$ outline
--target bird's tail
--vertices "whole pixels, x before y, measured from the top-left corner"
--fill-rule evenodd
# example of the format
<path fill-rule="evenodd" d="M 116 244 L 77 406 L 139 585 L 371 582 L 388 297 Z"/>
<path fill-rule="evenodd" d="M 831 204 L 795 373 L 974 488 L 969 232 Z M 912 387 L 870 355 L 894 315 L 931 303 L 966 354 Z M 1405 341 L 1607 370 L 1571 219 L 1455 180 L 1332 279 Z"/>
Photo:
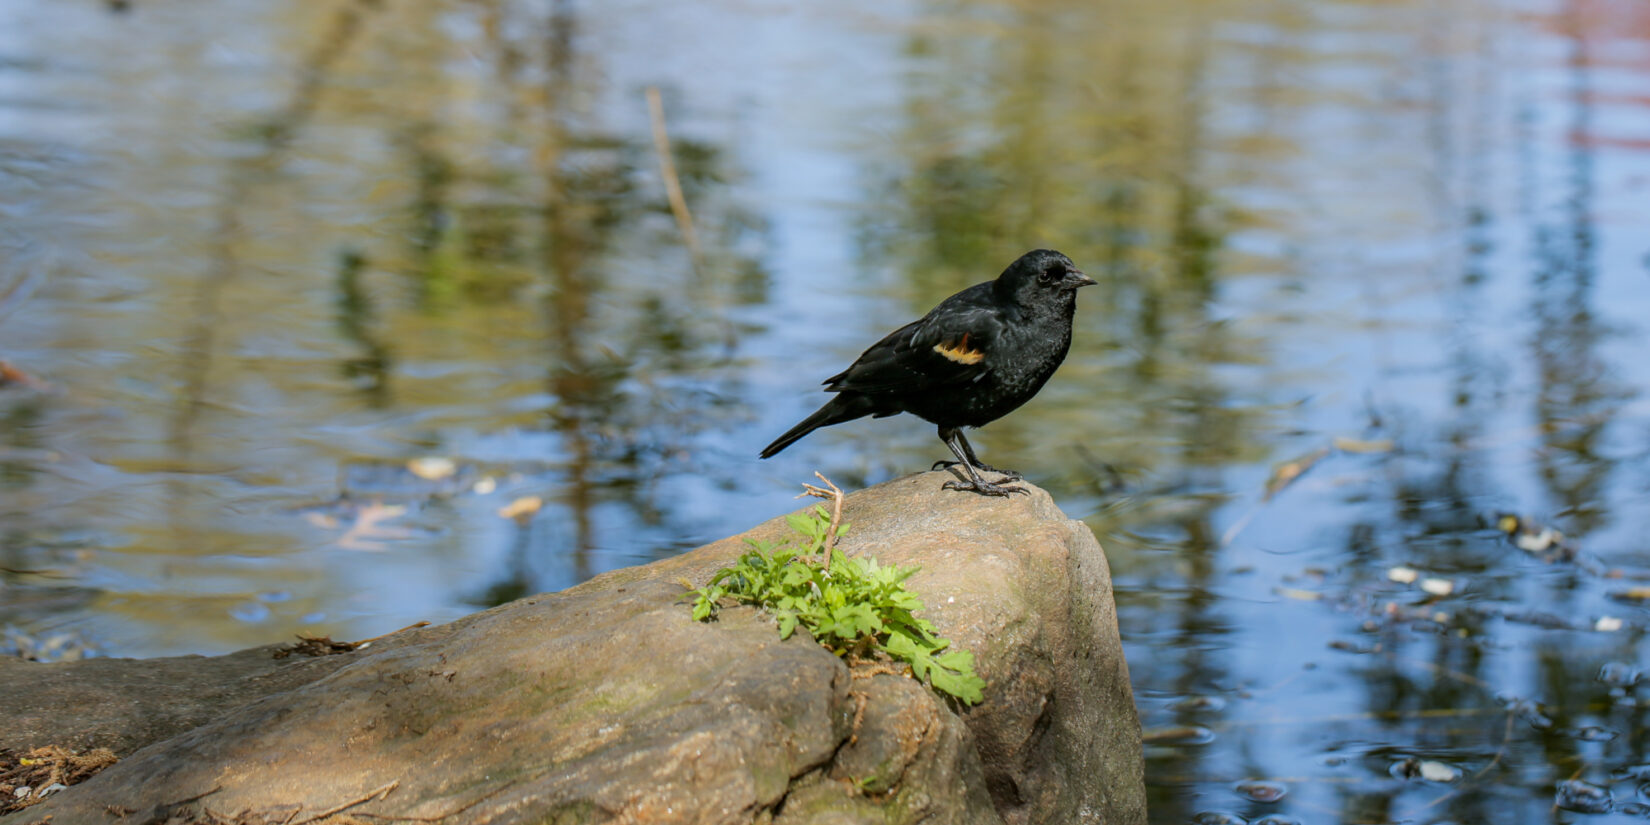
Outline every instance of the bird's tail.
<path fill-rule="evenodd" d="M 792 428 L 762 450 L 760 457 L 764 459 L 771 457 L 818 428 L 863 417 L 874 412 L 873 404 L 864 395 L 844 393 L 836 396 L 812 414 Z"/>

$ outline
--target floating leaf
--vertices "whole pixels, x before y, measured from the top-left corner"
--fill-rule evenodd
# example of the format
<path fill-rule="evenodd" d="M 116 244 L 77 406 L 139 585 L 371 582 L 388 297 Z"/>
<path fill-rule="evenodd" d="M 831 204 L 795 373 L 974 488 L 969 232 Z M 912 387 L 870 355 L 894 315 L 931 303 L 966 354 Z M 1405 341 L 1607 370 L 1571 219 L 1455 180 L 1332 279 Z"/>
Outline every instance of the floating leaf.
<path fill-rule="evenodd" d="M 1618 687 L 1631 687 L 1639 682 L 1642 675 L 1640 670 L 1631 664 L 1622 662 L 1608 662 L 1601 666 L 1597 680 L 1605 684 Z"/>
<path fill-rule="evenodd" d="M 1613 798 L 1610 789 L 1579 780 L 1566 780 L 1558 783 L 1555 794 L 1555 803 L 1558 808 L 1586 814 L 1608 813 L 1613 807 Z"/>
<path fill-rule="evenodd" d="M 1415 569 L 1402 566 L 1390 568 L 1386 577 L 1391 581 L 1404 584 L 1409 584 L 1414 582 L 1418 579 L 1419 575 Z"/>
<path fill-rule="evenodd" d="M 526 522 L 542 508 L 544 502 L 540 496 L 530 495 L 517 498 L 503 507 L 499 508 L 497 512 L 500 517 L 510 518 L 520 522 Z"/>
<path fill-rule="evenodd" d="M 1268 500 L 1286 488 L 1330 453 L 1329 448 L 1320 448 L 1310 453 L 1285 462 L 1275 467 L 1266 484 L 1264 498 Z"/>
<path fill-rule="evenodd" d="M 1421 779 L 1425 781 L 1440 783 L 1449 783 L 1458 780 L 1462 774 L 1460 770 L 1448 764 L 1433 760 L 1423 760 L 1412 757 L 1395 762 L 1388 771 L 1395 777 L 1402 779 Z"/>
<path fill-rule="evenodd" d="M 1250 801 L 1265 803 L 1277 802 L 1286 796 L 1288 790 L 1287 786 L 1280 782 L 1265 780 L 1252 779 L 1239 782 L 1234 786 L 1234 790 L 1237 794 Z"/>
<path fill-rule="evenodd" d="M 441 457 L 421 457 L 410 460 L 407 464 L 408 470 L 418 477 L 428 481 L 437 481 L 451 477 L 457 472 L 457 465 L 452 459 Z"/>
<path fill-rule="evenodd" d="M 1596 725 L 1589 725 L 1573 730 L 1570 734 L 1581 741 L 1598 742 L 1609 742 L 1619 737 L 1619 732 L 1611 729 Z"/>
<path fill-rule="evenodd" d="M 1346 453 L 1362 454 L 1381 453 L 1391 452 L 1394 448 L 1394 442 L 1390 439 L 1363 440 L 1346 437 L 1336 437 L 1331 441 L 1334 448 Z"/>
<path fill-rule="evenodd" d="M 1276 594 L 1292 599 L 1306 601 L 1317 601 L 1322 599 L 1323 595 L 1317 592 L 1294 588 L 1281 587 L 1275 589 Z"/>
<path fill-rule="evenodd" d="M 1650 586 L 1635 586 L 1622 591 L 1610 592 L 1609 597 L 1618 601 L 1631 602 L 1635 602 L 1650 601 Z"/>
<path fill-rule="evenodd" d="M 1455 586 L 1454 582 L 1448 579 L 1434 578 L 1428 578 L 1420 581 L 1420 589 L 1433 596 L 1447 596 L 1454 592 Z"/>
<path fill-rule="evenodd" d="M 1423 760 L 1419 766 L 1419 777 L 1426 781 L 1441 783 L 1453 782 L 1460 778 L 1461 774 L 1460 770 L 1447 764 L 1432 760 Z"/>
<path fill-rule="evenodd" d="M 411 530 L 390 526 L 385 523 L 406 513 L 408 509 L 403 505 L 388 505 L 381 502 L 372 502 L 360 508 L 356 515 L 355 521 L 336 543 L 341 547 L 354 550 L 383 551 L 382 541 L 408 538 L 414 535 Z"/>
<path fill-rule="evenodd" d="M 31 375 L 5 361 L 0 361 L 0 387 L 15 385 L 38 390 L 50 389 L 50 385 L 46 382 Z"/>

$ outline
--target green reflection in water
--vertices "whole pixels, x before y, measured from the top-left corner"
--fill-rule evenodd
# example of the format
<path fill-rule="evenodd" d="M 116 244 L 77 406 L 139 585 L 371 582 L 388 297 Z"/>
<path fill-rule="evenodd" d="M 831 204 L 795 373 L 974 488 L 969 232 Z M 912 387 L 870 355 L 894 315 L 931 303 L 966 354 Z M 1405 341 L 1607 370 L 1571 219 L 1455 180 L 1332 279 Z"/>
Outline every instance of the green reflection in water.
<path fill-rule="evenodd" d="M 736 345 L 745 328 L 728 320 L 725 306 L 763 300 L 763 267 L 736 247 L 763 233 L 762 221 L 722 194 L 735 173 L 716 144 L 689 137 L 675 142 L 675 164 L 713 247 L 709 266 L 692 269 L 668 220 L 650 137 L 616 132 L 590 104 L 601 82 L 580 52 L 581 22 L 572 5 L 428 4 L 402 8 L 343 2 L 187 23 L 168 8 L 93 26 L 141 26 L 169 46 L 165 57 L 130 79 L 139 92 L 169 96 L 162 114 L 78 86 L 73 74 L 43 69 L 45 86 L 129 127 L 118 146 L 93 145 L 101 225 L 41 227 L 33 240 L 84 253 L 35 302 L 38 323 L 23 339 L 90 357 L 44 364 L 75 396 L 32 396 L 13 411 L 43 407 L 41 444 L 63 448 L 75 464 L 39 481 L 64 518 L 40 529 L 69 536 L 76 552 L 51 557 L 59 573 L 92 575 L 104 590 L 98 610 L 123 622 L 115 646 L 150 652 L 232 648 L 382 613 L 379 599 L 406 586 L 426 593 L 424 610 L 447 616 L 521 592 L 569 584 L 622 561 L 595 557 L 600 532 L 671 521 L 656 484 L 684 467 L 697 435 L 738 417 Z M 458 450 L 468 479 L 486 478 L 499 493 L 428 498 L 419 480 L 393 467 L 408 456 Z M 361 587 L 359 558 L 312 550 L 329 542 L 405 555 L 376 586 Z M 491 512 L 525 494 L 543 499 L 545 519 L 519 528 Z M 41 217 L 87 209 L 62 185 L 30 206 Z M 206 68 L 223 55 L 275 57 L 266 69 L 242 74 Z M 74 290 L 103 291 L 120 312 L 101 322 Z M 225 32 L 218 51 L 202 51 L 191 38 L 202 26 Z M 480 543 L 506 550 L 499 562 L 466 557 Z M 452 30 L 454 13 L 483 24 L 475 31 Z M 132 33 L 89 28 L 88 40 Z M 281 570 L 241 560 L 278 557 Z M 593 512 L 617 507 L 605 528 Z M 342 482 L 343 499 L 318 503 Z"/>
<path fill-rule="evenodd" d="M 903 474 L 944 456 L 928 427 L 897 420 L 834 427 L 767 465 L 750 457 L 830 373 L 879 335 L 1038 245 L 1062 249 L 1103 285 L 1083 293 L 1073 355 L 1038 399 L 975 439 L 992 462 L 1021 468 L 1103 536 L 1145 724 L 1209 730 L 1147 749 L 1154 822 L 1185 822 L 1200 810 L 1290 814 L 1308 822 L 1548 821 L 1554 782 L 1646 761 L 1640 689 L 1597 682 L 1602 664 L 1642 660 L 1643 609 L 1609 597 L 1625 585 L 1572 564 L 1542 564 L 1483 528 L 1487 513 L 1525 510 L 1557 523 L 1604 566 L 1640 576 L 1644 507 L 1644 195 L 1642 7 L 1621 4 L 1171 2 L 870 4 L 814 9 L 721 4 L 339 1 L 326 4 L 139 4 L 117 16 L 90 4 L 0 21 L 0 182 L 8 192 L 0 271 L 0 356 L 52 387 L 0 387 L 0 622 L 82 630 L 118 654 L 226 650 L 310 631 L 357 638 L 573 582 L 725 534 L 791 507 L 792 483 L 816 466 L 856 486 Z M 665 194 L 643 89 L 658 86 L 703 254 L 689 255 Z M 1443 760 L 1472 779 L 1449 787 L 1393 778 L 1394 762 Z M 1285 778 L 1285 800 L 1253 804 L 1232 790 L 1243 777 Z M 1324 456 L 1278 493 L 1263 493 L 1276 466 Z M 1455 588 L 1439 597 L 1392 579 L 1400 566 Z M 451 470 L 419 476 L 407 459 L 451 458 Z M 537 516 L 512 521 L 498 510 L 537 497 Z"/>

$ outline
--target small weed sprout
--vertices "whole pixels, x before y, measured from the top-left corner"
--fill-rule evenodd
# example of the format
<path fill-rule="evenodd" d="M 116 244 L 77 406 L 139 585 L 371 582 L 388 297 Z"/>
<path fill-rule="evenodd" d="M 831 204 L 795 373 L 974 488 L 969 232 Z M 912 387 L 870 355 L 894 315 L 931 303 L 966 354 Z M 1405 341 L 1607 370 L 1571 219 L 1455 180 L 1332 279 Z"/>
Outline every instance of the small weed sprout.
<path fill-rule="evenodd" d="M 951 641 L 938 637 L 931 623 L 914 615 L 925 606 L 903 583 L 920 568 L 879 565 L 873 557 L 856 558 L 826 552 L 835 539 L 848 531 L 848 524 L 837 524 L 822 504 L 808 510 L 787 518 L 796 535 L 779 544 L 746 540 L 750 547 L 733 566 L 719 570 L 706 586 L 693 589 L 692 617 L 703 622 L 713 617 L 724 599 L 760 606 L 776 616 L 781 639 L 789 638 L 799 626 L 806 629 L 814 639 L 841 658 L 872 659 L 879 653 L 908 664 L 918 680 L 969 705 L 981 702 L 985 682 L 975 673 L 972 653 L 948 649 Z"/>

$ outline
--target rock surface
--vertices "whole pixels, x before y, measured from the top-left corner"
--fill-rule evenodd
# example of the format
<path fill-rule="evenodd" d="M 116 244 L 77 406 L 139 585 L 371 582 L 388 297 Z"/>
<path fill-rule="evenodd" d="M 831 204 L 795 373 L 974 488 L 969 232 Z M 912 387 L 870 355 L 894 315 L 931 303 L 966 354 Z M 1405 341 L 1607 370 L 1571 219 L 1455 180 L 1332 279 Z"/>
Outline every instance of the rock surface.
<path fill-rule="evenodd" d="M 37 745 L 54 744 L 80 751 L 104 746 L 122 755 L 217 719 L 228 709 L 311 682 L 348 663 L 347 657 L 274 659 L 274 653 L 282 646 L 267 646 L 215 657 L 190 656 L 139 660 L 101 658 L 58 664 L 39 664 L 0 656 L 0 748 L 21 752 Z"/>
<path fill-rule="evenodd" d="M 851 494 L 843 517 L 854 525 L 842 548 L 922 569 L 908 584 L 928 602 L 927 617 L 961 648 L 973 651 L 987 687 L 983 704 L 958 709 L 907 677 L 850 668 L 800 634 L 781 642 L 770 619 L 749 608 L 725 609 L 714 624 L 691 621 L 679 579 L 701 582 L 744 550 L 743 538 L 779 540 L 788 532 L 782 519 L 672 559 L 606 574 L 562 593 L 527 598 L 442 626 L 400 633 L 355 653 L 263 663 L 268 647 L 217 658 L 9 665 L 0 669 L 0 698 L 36 696 L 0 736 L 0 746 L 107 745 L 124 757 L 118 765 L 0 822 L 108 823 L 110 806 L 157 823 L 198 810 L 303 821 L 334 808 L 365 818 L 438 818 L 447 823 L 1101 823 L 1127 825 L 1145 822 L 1140 735 L 1118 637 L 1106 559 L 1088 528 L 1065 517 L 1042 490 L 1004 500 L 939 490 L 948 474 L 929 472 Z M 179 711 L 167 715 L 158 685 L 186 673 Z M 53 715 L 38 696 L 66 697 L 84 711 Z"/>

